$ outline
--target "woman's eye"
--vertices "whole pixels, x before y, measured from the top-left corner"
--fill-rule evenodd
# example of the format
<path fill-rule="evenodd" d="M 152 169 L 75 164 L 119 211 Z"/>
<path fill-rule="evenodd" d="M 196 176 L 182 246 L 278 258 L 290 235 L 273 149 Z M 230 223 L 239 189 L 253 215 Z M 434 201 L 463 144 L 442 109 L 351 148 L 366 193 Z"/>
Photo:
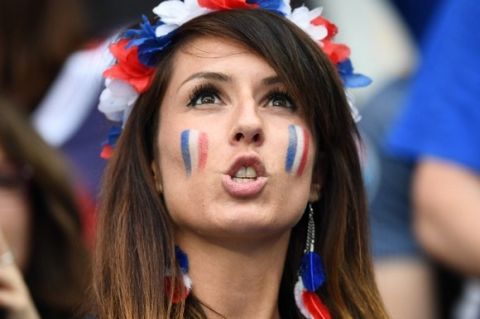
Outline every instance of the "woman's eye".
<path fill-rule="evenodd" d="M 219 100 L 216 94 L 203 94 L 192 101 L 193 103 L 193 105 L 210 104 L 214 104 L 219 102 Z"/>
<path fill-rule="evenodd" d="M 292 109 L 294 109 L 294 105 L 290 97 L 285 93 L 283 93 L 278 92 L 270 95 L 270 104 L 275 107 L 282 107 Z"/>
<path fill-rule="evenodd" d="M 190 98 L 188 105 L 192 107 L 202 105 L 215 104 L 219 104 L 221 101 L 218 92 L 215 90 L 210 89 L 206 90 L 200 89 L 201 90 L 194 91 L 194 92 Z"/>

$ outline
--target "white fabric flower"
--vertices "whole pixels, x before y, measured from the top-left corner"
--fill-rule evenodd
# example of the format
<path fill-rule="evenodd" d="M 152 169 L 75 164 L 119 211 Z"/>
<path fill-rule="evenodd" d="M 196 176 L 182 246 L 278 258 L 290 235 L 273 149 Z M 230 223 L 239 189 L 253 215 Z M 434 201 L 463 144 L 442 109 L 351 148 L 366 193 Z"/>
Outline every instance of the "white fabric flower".
<path fill-rule="evenodd" d="M 283 0 L 282 3 L 281 8 L 280 6 L 279 11 L 283 13 L 284 15 L 288 17 L 291 14 L 292 10 L 290 4 L 290 0 Z"/>
<path fill-rule="evenodd" d="M 156 7 L 152 11 L 159 17 L 161 21 L 167 25 L 174 25 L 173 29 L 181 25 L 198 16 L 203 15 L 211 11 L 211 10 L 199 6 L 197 0 L 185 0 L 184 2 L 179 0 L 168 0 L 162 2 Z M 158 37 L 159 33 L 165 35 L 164 31 L 166 27 L 155 32 Z M 161 25 L 157 30 L 162 27 Z"/>
<path fill-rule="evenodd" d="M 311 38 L 318 42 L 323 40 L 328 35 L 328 31 L 326 27 L 322 25 L 314 25 L 310 22 L 321 15 L 323 8 L 321 7 L 310 10 L 304 6 L 299 7 L 293 10 L 293 11 L 287 18 L 302 29 L 305 32 L 310 35 Z"/>
<path fill-rule="evenodd" d="M 155 33 L 156 37 L 160 37 L 164 36 L 178 28 L 178 26 L 177 25 L 169 24 L 162 24 L 156 28 Z"/>
<path fill-rule="evenodd" d="M 119 122 L 125 120 L 139 95 L 131 85 L 123 81 L 115 79 L 105 79 L 106 88 L 102 92 L 100 96 L 100 102 L 98 108 L 102 113 L 104 113 L 109 120 Z"/>

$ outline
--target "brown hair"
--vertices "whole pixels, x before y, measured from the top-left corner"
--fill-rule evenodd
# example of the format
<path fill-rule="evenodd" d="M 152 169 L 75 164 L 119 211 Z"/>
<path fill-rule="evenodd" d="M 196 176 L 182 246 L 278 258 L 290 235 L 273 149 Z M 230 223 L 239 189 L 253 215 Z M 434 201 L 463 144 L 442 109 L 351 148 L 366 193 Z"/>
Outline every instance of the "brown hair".
<path fill-rule="evenodd" d="M 29 111 L 33 110 L 41 100 L 43 96 L 55 78 L 66 58 L 82 44 L 85 35 L 84 16 L 82 12 L 82 0 L 16 0 L 14 1 L 0 1 L 0 91 L 19 106 Z"/>
<path fill-rule="evenodd" d="M 86 247 L 83 243 L 78 205 L 74 195 L 73 188 L 68 177 L 68 171 L 63 159 L 36 134 L 29 124 L 27 118 L 15 110 L 13 104 L 8 103 L 5 99 L 0 98 L 0 146 L 5 153 L 8 160 L 17 166 L 27 168 L 30 173 L 27 182 L 27 195 L 30 202 L 30 210 L 32 214 L 32 231 L 30 247 L 30 254 L 24 276 L 29 290 L 42 318 L 72 318 L 84 300 L 85 289 L 90 281 L 90 258 Z"/>
<path fill-rule="evenodd" d="M 314 179 L 322 184 L 321 198 L 313 204 L 316 214 L 316 249 L 322 256 L 325 262 L 327 282 L 319 291 L 329 308 L 334 318 L 387 318 L 373 279 L 367 236 L 365 198 L 356 145 L 358 134 L 347 103 L 343 87 L 333 66 L 309 36 L 281 16 L 262 10 L 231 10 L 211 13 L 192 20 L 177 29 L 170 45 L 161 55 L 153 85 L 136 103 L 116 148 L 116 153 L 110 162 L 105 178 L 101 211 L 95 277 L 95 286 L 99 318 L 206 318 L 198 301 L 192 295 L 181 306 L 173 306 L 163 284 L 166 271 L 175 267 L 174 246 L 171 221 L 163 200 L 156 192 L 150 164 L 155 158 L 160 106 L 172 71 L 172 62 L 176 51 L 191 40 L 203 36 L 223 38 L 240 43 L 265 59 L 285 82 L 289 92 L 303 109 L 309 126 L 314 134 L 318 150 Z M 280 314 L 284 318 L 301 318 L 294 301 L 293 289 L 306 235 L 307 214 L 304 215 L 292 232 L 279 295 Z"/>

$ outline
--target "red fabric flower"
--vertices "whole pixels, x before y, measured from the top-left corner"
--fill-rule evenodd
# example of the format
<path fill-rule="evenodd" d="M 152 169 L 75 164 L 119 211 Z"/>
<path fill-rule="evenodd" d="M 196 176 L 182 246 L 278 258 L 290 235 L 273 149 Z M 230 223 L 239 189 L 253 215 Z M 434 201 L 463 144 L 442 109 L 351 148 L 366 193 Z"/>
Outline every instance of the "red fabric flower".
<path fill-rule="evenodd" d="M 115 64 L 103 73 L 104 77 L 119 79 L 129 83 L 129 84 L 133 86 L 138 93 L 143 93 L 150 87 L 154 73 L 154 68 L 148 67 L 141 63 L 138 58 L 138 47 L 134 46 L 127 48 L 129 40 L 127 39 L 122 39 L 109 46 L 110 51 L 117 60 Z"/>
<path fill-rule="evenodd" d="M 323 25 L 327 30 L 327 37 L 322 41 L 323 45 L 322 48 L 329 58 L 335 65 L 349 58 L 350 54 L 350 50 L 349 47 L 343 44 L 334 43 L 333 40 L 334 36 L 337 34 L 338 30 L 337 26 L 322 16 L 318 16 L 318 17 L 312 20 L 311 24 L 318 26 L 319 25 Z"/>
<path fill-rule="evenodd" d="M 334 43 L 330 40 L 325 40 L 324 42 L 323 40 L 323 45 L 322 49 L 329 58 L 334 65 L 335 65 L 349 58 L 350 54 L 350 51 L 349 47 L 343 44 Z"/>
<path fill-rule="evenodd" d="M 107 144 L 102 147 L 102 150 L 100 156 L 103 159 L 109 159 L 111 158 L 113 154 L 113 150 L 112 146 Z"/>
<path fill-rule="evenodd" d="M 327 30 L 328 34 L 325 40 L 330 40 L 337 34 L 338 30 L 337 26 L 328 20 L 322 17 L 323 16 L 318 16 L 318 17 L 312 20 L 311 23 L 312 24 L 316 26 L 321 25 L 325 26 L 325 27 Z"/>
<path fill-rule="evenodd" d="M 257 8 L 259 4 L 250 4 L 245 1 L 247 0 L 198 0 L 199 6 L 214 10 L 231 9 L 248 9 Z"/>

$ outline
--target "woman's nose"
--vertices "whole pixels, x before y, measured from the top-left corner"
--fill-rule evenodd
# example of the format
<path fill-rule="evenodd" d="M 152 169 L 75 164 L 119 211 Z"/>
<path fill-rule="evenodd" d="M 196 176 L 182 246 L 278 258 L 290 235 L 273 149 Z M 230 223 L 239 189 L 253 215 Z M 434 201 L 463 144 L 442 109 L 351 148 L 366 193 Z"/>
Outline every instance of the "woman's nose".
<path fill-rule="evenodd" d="M 232 115 L 232 130 L 230 134 L 230 142 L 233 144 L 245 143 L 246 144 L 255 144 L 257 147 L 263 143 L 265 136 L 262 119 L 258 113 L 259 110 L 257 105 L 252 101 L 250 101 L 237 106 L 237 110 Z"/>

